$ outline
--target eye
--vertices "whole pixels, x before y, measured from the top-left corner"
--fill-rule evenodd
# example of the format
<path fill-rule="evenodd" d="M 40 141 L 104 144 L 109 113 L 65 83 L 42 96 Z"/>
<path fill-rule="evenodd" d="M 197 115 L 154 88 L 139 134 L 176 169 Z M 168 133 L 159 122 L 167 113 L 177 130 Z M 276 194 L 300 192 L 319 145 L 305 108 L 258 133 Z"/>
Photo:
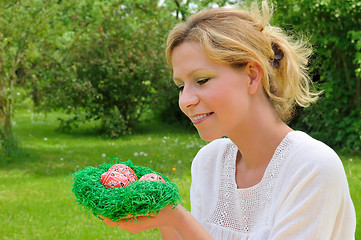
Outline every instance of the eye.
<path fill-rule="evenodd" d="M 179 92 L 182 92 L 184 88 L 184 86 L 182 85 L 178 85 L 176 86 Z"/>
<path fill-rule="evenodd" d="M 200 85 L 203 85 L 207 83 L 210 79 L 211 78 L 203 78 L 205 79 L 200 79 L 196 82 Z"/>

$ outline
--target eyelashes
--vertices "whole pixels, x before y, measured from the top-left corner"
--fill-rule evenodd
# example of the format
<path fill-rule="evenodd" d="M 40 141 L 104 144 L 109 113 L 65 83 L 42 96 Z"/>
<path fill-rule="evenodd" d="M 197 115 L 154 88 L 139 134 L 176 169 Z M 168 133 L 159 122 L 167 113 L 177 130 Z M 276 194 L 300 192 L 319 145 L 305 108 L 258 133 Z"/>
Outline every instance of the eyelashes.
<path fill-rule="evenodd" d="M 207 83 L 211 78 L 203 78 L 205 79 L 201 79 L 197 80 L 196 84 L 197 83 L 200 87 L 201 86 Z M 184 88 L 184 85 L 177 85 L 176 87 L 179 92 L 182 92 Z"/>
<path fill-rule="evenodd" d="M 180 92 L 182 92 L 184 88 L 184 86 L 182 85 L 178 85 L 180 86 L 176 86 L 177 90 Z"/>
<path fill-rule="evenodd" d="M 203 85 L 207 83 L 210 79 L 211 78 L 203 78 L 205 79 L 201 79 L 197 81 L 198 84 L 202 86 Z"/>

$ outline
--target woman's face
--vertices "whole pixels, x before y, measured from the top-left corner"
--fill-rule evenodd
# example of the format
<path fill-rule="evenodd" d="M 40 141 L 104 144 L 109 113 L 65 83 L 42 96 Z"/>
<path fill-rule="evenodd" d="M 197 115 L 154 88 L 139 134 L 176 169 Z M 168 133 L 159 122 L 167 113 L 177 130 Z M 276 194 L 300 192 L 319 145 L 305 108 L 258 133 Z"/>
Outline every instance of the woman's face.
<path fill-rule="evenodd" d="M 174 83 L 180 88 L 179 99 L 179 104 L 180 108 L 190 119 L 198 131 L 201 138 L 206 141 L 211 141 L 218 138 L 238 133 L 246 127 L 244 123 L 249 111 L 250 101 L 248 92 L 249 76 L 241 69 L 236 69 L 229 66 L 220 64 L 213 61 L 207 56 L 204 50 L 199 44 L 192 42 L 185 42 L 173 49 L 172 59 Z"/>

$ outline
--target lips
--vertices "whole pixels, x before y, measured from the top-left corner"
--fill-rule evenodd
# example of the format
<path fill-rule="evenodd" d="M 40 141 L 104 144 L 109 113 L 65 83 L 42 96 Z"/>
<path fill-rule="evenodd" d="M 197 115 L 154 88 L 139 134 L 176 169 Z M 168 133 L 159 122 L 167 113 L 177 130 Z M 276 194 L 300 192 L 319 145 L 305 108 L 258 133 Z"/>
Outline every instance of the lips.
<path fill-rule="evenodd" d="M 213 112 L 211 112 L 209 113 L 196 115 L 192 117 L 191 118 L 194 124 L 198 123 L 204 120 L 209 116 L 213 114 Z"/>

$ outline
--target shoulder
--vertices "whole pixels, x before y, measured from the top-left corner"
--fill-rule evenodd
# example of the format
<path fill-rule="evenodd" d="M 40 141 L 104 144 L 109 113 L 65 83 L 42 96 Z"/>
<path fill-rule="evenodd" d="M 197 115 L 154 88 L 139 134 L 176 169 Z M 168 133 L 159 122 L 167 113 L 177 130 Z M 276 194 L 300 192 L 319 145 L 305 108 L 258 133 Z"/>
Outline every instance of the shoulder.
<path fill-rule="evenodd" d="M 192 165 L 192 174 L 196 173 L 198 169 L 199 170 L 203 172 L 207 172 L 214 171 L 222 164 L 221 160 L 226 152 L 232 148 L 237 146 L 229 139 L 227 138 L 220 138 L 209 143 L 200 149 L 193 160 Z"/>
<path fill-rule="evenodd" d="M 330 168 L 330 170 L 336 168 L 336 169 L 340 168 L 343 169 L 342 163 L 339 157 L 335 151 L 324 143 L 313 138 L 307 134 L 303 132 L 299 131 L 294 131 L 289 138 L 292 142 L 292 146 L 289 157 L 291 159 L 292 163 L 306 167 L 317 168 Z"/>
<path fill-rule="evenodd" d="M 288 154 L 283 171 L 285 175 L 289 178 L 300 180 L 303 179 L 309 181 L 314 181 L 328 185 L 346 183 L 347 185 L 347 180 L 341 160 L 334 150 L 322 142 L 315 139 L 305 133 L 299 131 L 295 131 L 288 137 L 291 143 L 291 147 Z"/>
<path fill-rule="evenodd" d="M 336 152 L 325 144 L 313 138 L 302 132 L 292 132 L 288 137 L 288 150 L 284 152 L 285 161 L 280 170 L 280 174 L 274 187 L 273 197 L 274 201 L 274 215 L 275 235 L 280 234 L 287 234 L 280 229 L 286 229 L 285 225 L 290 225 L 297 224 L 301 228 L 304 223 L 304 236 L 313 236 L 316 240 L 322 238 L 316 234 L 323 234 L 336 233 L 347 234 L 352 233 L 355 223 L 355 217 L 354 210 L 348 187 L 347 178 L 341 161 Z M 297 232 L 287 231 L 291 235 Z M 309 225 L 310 220 L 316 224 Z M 327 211 L 326 215 L 322 214 L 322 211 Z M 346 224 L 348 228 L 343 227 Z M 306 237 L 302 239 L 311 239 Z M 317 225 L 317 229 L 313 228 Z M 300 239 L 296 237 L 292 239 Z"/>
<path fill-rule="evenodd" d="M 232 146 L 233 145 L 234 145 L 232 141 L 230 139 L 226 138 L 219 138 L 221 139 L 217 139 L 209 143 L 200 149 L 196 156 L 197 157 L 207 156 L 216 154 L 220 154 L 224 152 L 227 148 Z"/>

